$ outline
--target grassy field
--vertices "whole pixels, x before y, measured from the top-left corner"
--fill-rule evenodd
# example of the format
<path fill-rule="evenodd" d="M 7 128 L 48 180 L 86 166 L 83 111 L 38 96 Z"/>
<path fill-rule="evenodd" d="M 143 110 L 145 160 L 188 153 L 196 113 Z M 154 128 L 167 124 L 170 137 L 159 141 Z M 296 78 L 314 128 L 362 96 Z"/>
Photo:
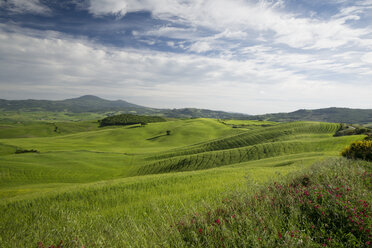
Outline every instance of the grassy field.
<path fill-rule="evenodd" d="M 52 122 L 71 121 L 76 122 L 80 121 L 95 120 L 103 118 L 107 116 L 106 113 L 82 113 L 62 112 L 32 111 L 33 112 L 23 111 L 6 111 L 0 110 L 0 123 L 9 123 L 32 122 Z"/>
<path fill-rule="evenodd" d="M 3 121 L 0 125 L 0 231 L 0 241 L 3 247 L 36 247 L 40 241 L 49 246 L 63 240 L 67 247 L 139 247 L 170 246 L 167 232 L 171 232 L 170 225 L 184 216 L 216 206 L 233 192 L 250 192 L 248 185 L 263 184 L 292 172 L 306 169 L 314 162 L 337 156 L 344 147 L 353 141 L 363 139 L 364 136 L 354 136 L 332 137 L 338 128 L 338 124 L 311 122 L 276 123 L 254 124 L 263 122 L 248 121 L 252 124 L 231 121 L 228 125 L 212 119 L 187 119 L 131 126 L 98 128 L 97 121 L 63 122 L 15 122 Z M 254 129 L 232 128 L 231 124 L 256 126 Z M 16 149 L 33 150 L 37 152 L 15 154 Z M 178 246 L 188 246 L 179 239 Z M 165 134 L 167 130 L 171 131 L 170 135 Z"/>
<path fill-rule="evenodd" d="M 229 125 L 246 126 L 272 126 L 280 123 L 277 122 L 268 121 L 258 120 L 220 120 L 220 122 Z"/>

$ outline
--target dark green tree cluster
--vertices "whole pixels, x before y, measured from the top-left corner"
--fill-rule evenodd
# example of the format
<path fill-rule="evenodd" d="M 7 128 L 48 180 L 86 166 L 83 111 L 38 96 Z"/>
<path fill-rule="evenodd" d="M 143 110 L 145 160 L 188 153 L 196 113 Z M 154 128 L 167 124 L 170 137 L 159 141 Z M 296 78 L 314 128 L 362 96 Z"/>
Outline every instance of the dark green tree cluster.
<path fill-rule="evenodd" d="M 357 135 L 363 135 L 361 134 L 368 135 L 368 136 L 372 134 L 372 129 L 370 128 L 364 127 L 359 125 L 355 125 L 351 126 L 344 124 L 340 124 L 340 127 L 338 131 L 336 132 L 334 136 L 338 136 Z"/>
<path fill-rule="evenodd" d="M 363 159 L 368 161 L 372 161 L 372 141 L 370 140 L 365 140 L 361 141 L 358 141 L 354 142 L 349 146 L 344 149 L 341 154 L 346 157 L 348 158 L 355 159 Z"/>
<path fill-rule="evenodd" d="M 156 116 L 144 116 L 129 114 L 119 114 L 121 115 L 110 116 L 103 119 L 99 121 L 101 127 L 107 126 L 118 125 L 126 125 L 141 124 L 142 126 L 148 124 L 146 123 L 161 122 L 167 121 L 164 118 Z"/>

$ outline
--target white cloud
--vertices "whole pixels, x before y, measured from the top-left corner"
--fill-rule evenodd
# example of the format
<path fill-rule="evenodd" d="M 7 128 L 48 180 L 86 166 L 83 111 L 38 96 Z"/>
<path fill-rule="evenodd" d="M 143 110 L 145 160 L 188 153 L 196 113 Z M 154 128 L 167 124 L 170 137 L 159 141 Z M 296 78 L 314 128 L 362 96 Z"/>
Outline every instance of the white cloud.
<path fill-rule="evenodd" d="M 372 52 L 368 53 L 364 55 L 363 55 L 361 59 L 362 59 L 362 61 L 367 63 L 372 64 Z"/>
<path fill-rule="evenodd" d="M 220 33 L 225 32 L 225 37 L 231 36 L 244 38 L 245 30 L 254 30 L 257 32 L 274 32 L 274 42 L 281 43 L 297 48 L 314 49 L 335 48 L 347 45 L 363 45 L 362 36 L 370 33 L 370 30 L 351 28 L 344 22 L 358 19 L 360 14 L 365 10 L 366 6 L 362 7 L 343 9 L 340 14 L 329 20 L 322 20 L 311 18 L 298 17 L 294 14 L 284 12 L 282 8 L 278 8 L 278 6 L 284 6 L 282 1 L 260 1 L 256 4 L 248 1 L 240 0 L 192 0 L 188 1 L 180 0 L 145 0 L 139 1 L 91 0 L 90 11 L 94 14 L 99 15 L 112 13 L 121 15 L 125 15 L 128 12 L 142 10 L 150 11 L 154 18 L 165 20 L 175 23 L 187 25 L 191 27 L 201 27 L 208 28 Z M 167 27 L 153 32 L 163 33 L 164 36 L 167 28 L 172 33 L 176 29 Z M 234 30 L 229 33 L 225 30 Z"/>
<path fill-rule="evenodd" d="M 200 41 L 193 43 L 189 49 L 189 50 L 197 53 L 201 53 L 206 52 L 212 50 L 212 48 L 209 44 L 208 42 L 203 41 Z"/>
<path fill-rule="evenodd" d="M 336 63 L 340 58 L 319 59 L 321 55 L 286 53 L 272 47 L 258 46 L 245 49 L 246 60 L 227 57 L 209 57 L 192 54 L 178 54 L 163 52 L 106 47 L 82 40 L 67 37 L 57 33 L 37 33 L 24 29 L 14 28 L 11 33 L 4 31 L 5 24 L 0 26 L 0 97 L 7 97 L 20 91 L 28 93 L 28 97 L 46 94 L 51 98 L 55 95 L 98 94 L 104 97 L 132 100 L 136 103 L 156 107 L 197 107 L 249 113 L 257 113 L 294 110 L 300 108 L 312 108 L 332 106 L 344 106 L 345 102 L 351 107 L 363 107 L 368 103 L 372 86 L 363 82 L 345 81 L 341 84 L 330 80 L 312 78 L 312 72 L 317 71 L 325 72 L 347 70 L 346 66 L 358 62 L 357 68 L 350 68 L 349 71 L 361 71 L 367 64 L 360 62 L 359 53 L 343 54 L 343 62 Z M 282 66 L 284 60 L 287 66 Z M 311 73 L 305 73 L 309 69 Z"/>
<path fill-rule="evenodd" d="M 6 8 L 8 11 L 16 13 L 30 13 L 47 15 L 51 13 L 51 10 L 46 6 L 39 1 L 41 0 L 10 0 L 4 1 L 6 0 L 0 0 L 0 7 Z"/>

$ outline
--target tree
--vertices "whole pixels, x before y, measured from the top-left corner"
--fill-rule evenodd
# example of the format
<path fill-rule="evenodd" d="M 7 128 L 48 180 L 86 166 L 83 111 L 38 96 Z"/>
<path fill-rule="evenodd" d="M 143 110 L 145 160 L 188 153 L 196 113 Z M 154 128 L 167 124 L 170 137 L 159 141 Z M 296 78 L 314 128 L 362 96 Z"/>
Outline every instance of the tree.
<path fill-rule="evenodd" d="M 171 133 L 170 129 L 169 131 L 168 129 L 166 132 L 166 135 L 170 135 Z"/>

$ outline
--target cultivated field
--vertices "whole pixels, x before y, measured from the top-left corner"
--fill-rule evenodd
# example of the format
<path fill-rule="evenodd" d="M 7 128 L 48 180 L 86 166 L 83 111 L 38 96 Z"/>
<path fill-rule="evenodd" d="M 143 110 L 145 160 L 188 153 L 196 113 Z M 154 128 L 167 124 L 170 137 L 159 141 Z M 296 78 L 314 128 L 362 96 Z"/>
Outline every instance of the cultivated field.
<path fill-rule="evenodd" d="M 207 211 L 220 206 L 222 200 L 236 194 L 252 195 L 257 187 L 281 179 L 289 173 L 305 171 L 315 162 L 337 157 L 343 148 L 354 141 L 364 139 L 363 135 L 333 137 L 340 124 L 313 122 L 299 122 L 283 123 L 252 121 L 222 121 L 211 119 L 179 119 L 144 125 L 98 127 L 97 121 L 89 120 L 73 122 L 69 121 L 59 122 L 26 120 L 16 122 L 4 119 L 0 126 L 0 240 L 3 247 L 37 247 L 40 241 L 46 247 L 57 244 L 62 240 L 65 247 L 164 247 L 174 246 L 185 247 L 192 245 L 200 246 L 202 242 L 191 242 L 180 232 L 173 225 L 187 216 Z"/>

